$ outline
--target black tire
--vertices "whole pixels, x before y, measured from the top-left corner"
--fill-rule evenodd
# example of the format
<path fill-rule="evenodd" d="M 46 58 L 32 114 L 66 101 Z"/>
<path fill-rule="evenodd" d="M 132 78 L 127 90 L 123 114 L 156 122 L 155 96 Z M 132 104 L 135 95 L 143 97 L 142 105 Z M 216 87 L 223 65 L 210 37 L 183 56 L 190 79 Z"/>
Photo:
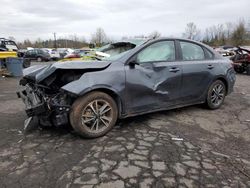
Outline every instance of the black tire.
<path fill-rule="evenodd" d="M 23 62 L 23 68 L 27 68 L 30 67 L 31 63 L 31 60 L 29 59 L 24 59 Z"/>
<path fill-rule="evenodd" d="M 102 92 L 94 91 L 95 92 L 91 92 L 84 96 L 79 98 L 73 103 L 72 108 L 70 114 L 70 122 L 74 130 L 79 134 L 84 137 L 90 138 L 94 138 L 102 136 L 112 129 L 116 122 L 118 117 L 118 110 L 117 105 L 113 99 L 112 97 L 107 94 Z M 101 110 L 106 111 L 107 111 L 103 116 L 101 115 Z M 103 108 L 106 104 L 109 108 Z M 95 113 L 96 110 L 98 114 Z M 107 110 L 110 108 L 108 112 Z M 109 118 L 106 117 L 109 116 Z M 100 105 L 103 104 L 102 106 Z M 103 117 L 104 119 L 101 118 Z"/>
<path fill-rule="evenodd" d="M 37 62 L 42 62 L 43 60 L 43 58 L 41 57 L 37 57 Z"/>
<path fill-rule="evenodd" d="M 243 73 L 245 70 L 246 69 L 242 66 L 235 66 L 234 68 L 235 72 L 239 73 Z"/>
<path fill-rule="evenodd" d="M 207 107 L 210 109 L 216 109 L 220 108 L 224 101 L 226 94 L 226 87 L 224 83 L 220 80 L 215 80 L 210 86 L 208 90 L 206 102 Z M 223 88 L 222 89 L 219 93 L 219 88 Z"/>
<path fill-rule="evenodd" d="M 248 64 L 246 68 L 246 71 L 247 75 L 250 75 L 250 64 Z"/>

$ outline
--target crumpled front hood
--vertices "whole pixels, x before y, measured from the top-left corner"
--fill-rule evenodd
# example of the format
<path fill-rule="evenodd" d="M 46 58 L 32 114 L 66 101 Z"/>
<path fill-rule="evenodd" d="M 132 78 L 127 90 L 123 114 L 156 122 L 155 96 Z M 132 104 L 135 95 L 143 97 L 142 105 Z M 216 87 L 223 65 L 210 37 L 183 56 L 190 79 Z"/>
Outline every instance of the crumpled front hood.
<path fill-rule="evenodd" d="M 104 69 L 108 67 L 111 63 L 108 61 L 91 61 L 87 62 L 75 61 L 67 61 L 65 62 L 57 62 L 51 65 L 35 65 L 28 68 L 24 70 L 24 77 L 34 80 L 37 83 L 41 82 L 43 80 L 52 74 L 58 69 L 63 69 L 63 70 L 67 69 L 72 70 L 76 69 L 79 70 L 87 69 L 91 70 L 95 69 L 96 70 L 100 69 Z"/>

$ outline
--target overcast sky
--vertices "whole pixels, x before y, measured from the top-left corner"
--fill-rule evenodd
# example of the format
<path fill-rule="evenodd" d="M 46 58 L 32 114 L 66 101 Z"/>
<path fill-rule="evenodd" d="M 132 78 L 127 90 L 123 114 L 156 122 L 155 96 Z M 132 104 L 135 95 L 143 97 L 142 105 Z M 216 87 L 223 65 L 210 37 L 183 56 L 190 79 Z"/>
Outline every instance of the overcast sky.
<path fill-rule="evenodd" d="M 115 39 L 119 39 L 123 36 L 130 36 L 142 34 L 148 34 L 155 30 L 159 31 L 163 36 L 181 36 L 185 29 L 187 22 L 193 22 L 202 30 L 211 25 L 229 22 L 234 22 L 243 17 L 248 23 L 250 20 L 250 0 L 52 0 L 0 0 L 1 9 L 0 10 L 0 37 L 7 37 L 12 36 L 19 41 L 28 38 L 32 40 L 39 38 L 45 39 L 53 37 L 52 33 L 56 32 L 58 37 L 61 37 L 75 34 L 80 37 L 84 36 L 88 40 L 97 27 L 102 27 L 105 31 L 107 35 Z"/>

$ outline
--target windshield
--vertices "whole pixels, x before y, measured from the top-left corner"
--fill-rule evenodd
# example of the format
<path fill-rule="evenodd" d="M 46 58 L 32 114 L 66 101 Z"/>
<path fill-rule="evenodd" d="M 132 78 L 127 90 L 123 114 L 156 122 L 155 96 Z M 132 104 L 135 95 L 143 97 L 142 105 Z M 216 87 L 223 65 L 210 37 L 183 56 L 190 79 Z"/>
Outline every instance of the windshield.
<path fill-rule="evenodd" d="M 119 54 L 114 55 L 109 57 L 106 57 L 101 60 L 105 61 L 114 61 L 119 59 L 125 55 L 132 50 L 128 50 L 128 51 L 123 52 Z"/>
<path fill-rule="evenodd" d="M 97 53 L 94 55 L 99 55 L 101 60 L 113 61 L 117 60 L 126 54 L 130 51 L 138 46 L 142 45 L 144 43 L 148 42 L 148 40 L 135 39 L 133 40 L 127 41 L 123 41 L 110 44 L 104 46 L 96 50 L 96 52 L 101 52 L 104 54 L 97 54 Z M 106 54 L 105 56 L 103 55 Z"/>

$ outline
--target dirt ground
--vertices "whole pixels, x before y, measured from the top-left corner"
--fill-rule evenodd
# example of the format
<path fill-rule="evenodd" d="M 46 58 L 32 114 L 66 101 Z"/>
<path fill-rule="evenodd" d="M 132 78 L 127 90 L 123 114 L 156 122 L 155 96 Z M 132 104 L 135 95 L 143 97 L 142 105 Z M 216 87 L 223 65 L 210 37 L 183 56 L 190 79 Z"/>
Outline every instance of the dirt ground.
<path fill-rule="evenodd" d="M 140 116 L 119 121 L 113 130 L 105 136 L 97 139 L 83 139 L 76 134 L 69 127 L 55 128 L 39 128 L 25 134 L 23 132 L 23 123 L 26 118 L 24 106 L 15 93 L 17 89 L 18 79 L 12 78 L 0 78 L 0 187 L 52 187 L 144 187 L 250 187 L 250 77 L 245 75 L 238 75 L 234 93 L 227 97 L 221 109 L 213 111 L 205 109 L 201 106 L 194 106 Z"/>

